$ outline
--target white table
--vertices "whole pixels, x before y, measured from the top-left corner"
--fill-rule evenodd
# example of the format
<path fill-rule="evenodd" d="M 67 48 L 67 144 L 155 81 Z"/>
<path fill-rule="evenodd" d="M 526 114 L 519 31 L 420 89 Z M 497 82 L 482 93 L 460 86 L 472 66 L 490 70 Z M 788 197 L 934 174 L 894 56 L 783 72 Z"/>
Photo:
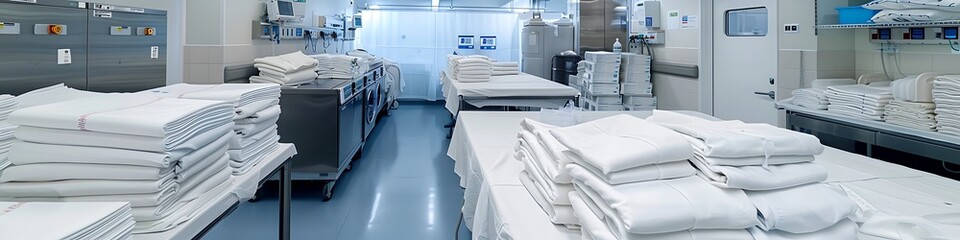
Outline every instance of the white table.
<path fill-rule="evenodd" d="M 279 239 L 288 240 L 290 236 L 290 196 L 291 192 L 290 175 L 290 160 L 297 152 L 294 145 L 281 143 L 275 151 L 265 156 L 263 160 L 255 166 L 246 174 L 233 177 L 234 182 L 229 191 L 225 191 L 199 210 L 199 215 L 171 230 L 159 233 L 134 235 L 133 239 L 142 240 L 193 239 L 199 239 L 216 224 L 235 210 L 239 204 L 245 202 L 251 198 L 263 181 L 267 180 L 273 173 L 280 173 L 280 208 Z"/>
<path fill-rule="evenodd" d="M 464 104 L 469 104 L 477 107 L 498 106 L 521 107 L 556 108 L 562 107 L 569 101 L 579 99 L 580 93 L 577 89 L 548 80 L 524 73 L 518 75 L 494 76 L 487 82 L 468 83 L 442 78 L 443 92 L 446 102 L 445 106 L 455 117 L 464 108 Z"/>
<path fill-rule="evenodd" d="M 517 141 L 516 135 L 520 130 L 520 121 L 524 118 L 539 119 L 539 112 L 464 112 L 458 120 L 458 126 L 452 138 L 448 154 L 455 162 L 455 171 L 461 178 L 461 184 L 465 189 L 463 213 L 468 227 L 473 231 L 474 239 L 581 239 L 580 231 L 552 224 L 546 215 L 520 183 L 519 174 L 523 169 L 523 164 L 512 158 L 513 148 Z M 909 202 L 912 196 L 901 196 L 912 193 L 950 202 L 960 202 L 960 182 L 879 160 L 827 147 L 825 152 L 817 157 L 817 162 L 825 166 L 830 172 L 829 183 L 837 186 L 860 185 L 869 181 L 880 181 L 891 188 L 879 190 L 888 196 L 898 196 Z M 585 112 L 583 116 L 584 121 L 620 114 L 628 114 L 640 117 L 650 116 L 652 112 Z M 685 112 L 690 115 L 713 118 L 701 113 Z M 875 239 L 864 235 L 862 239 Z M 881 202 L 887 198 L 880 197 Z"/>

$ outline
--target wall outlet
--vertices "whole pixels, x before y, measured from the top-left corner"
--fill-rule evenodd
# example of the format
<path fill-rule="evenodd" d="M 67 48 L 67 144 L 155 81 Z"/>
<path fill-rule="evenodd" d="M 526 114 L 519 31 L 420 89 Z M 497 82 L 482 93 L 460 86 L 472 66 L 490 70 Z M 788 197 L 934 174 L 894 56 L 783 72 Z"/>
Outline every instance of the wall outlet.
<path fill-rule="evenodd" d="M 799 33 L 800 31 L 800 25 L 798 24 L 784 24 L 783 31 L 784 29 L 784 33 Z"/>

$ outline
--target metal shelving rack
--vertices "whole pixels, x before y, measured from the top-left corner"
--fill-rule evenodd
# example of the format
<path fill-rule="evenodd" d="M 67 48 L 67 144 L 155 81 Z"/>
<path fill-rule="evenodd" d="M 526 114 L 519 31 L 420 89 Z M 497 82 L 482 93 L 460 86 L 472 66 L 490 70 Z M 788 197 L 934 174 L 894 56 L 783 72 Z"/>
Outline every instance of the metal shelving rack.
<path fill-rule="evenodd" d="M 955 21 L 922 22 L 900 23 L 883 23 L 861 24 L 843 24 L 823 25 L 819 25 L 815 28 L 819 30 L 834 29 L 862 29 L 885 28 L 900 28 L 923 27 L 955 27 L 960 26 L 960 19 Z"/>

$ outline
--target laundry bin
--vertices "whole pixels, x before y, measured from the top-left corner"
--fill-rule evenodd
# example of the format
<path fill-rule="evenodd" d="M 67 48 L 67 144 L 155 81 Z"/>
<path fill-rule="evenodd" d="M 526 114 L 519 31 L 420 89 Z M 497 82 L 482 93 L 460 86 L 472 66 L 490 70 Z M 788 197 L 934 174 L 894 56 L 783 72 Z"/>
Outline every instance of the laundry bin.
<path fill-rule="evenodd" d="M 569 85 L 569 79 L 570 75 L 577 75 L 577 70 L 578 62 L 581 61 L 581 57 L 576 55 L 572 56 L 557 55 L 553 57 L 552 63 L 551 80 L 558 83 L 565 85 Z"/>

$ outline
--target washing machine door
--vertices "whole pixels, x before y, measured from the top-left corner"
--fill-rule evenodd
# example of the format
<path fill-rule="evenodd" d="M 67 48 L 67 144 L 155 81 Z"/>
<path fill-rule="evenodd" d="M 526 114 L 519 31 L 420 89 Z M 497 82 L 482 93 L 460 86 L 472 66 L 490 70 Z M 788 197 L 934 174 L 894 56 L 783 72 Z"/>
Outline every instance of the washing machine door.
<path fill-rule="evenodd" d="M 382 96 L 380 88 L 382 83 L 376 83 L 368 87 L 367 94 L 366 118 L 367 124 L 373 124 L 376 120 L 380 109 L 382 105 Z"/>

